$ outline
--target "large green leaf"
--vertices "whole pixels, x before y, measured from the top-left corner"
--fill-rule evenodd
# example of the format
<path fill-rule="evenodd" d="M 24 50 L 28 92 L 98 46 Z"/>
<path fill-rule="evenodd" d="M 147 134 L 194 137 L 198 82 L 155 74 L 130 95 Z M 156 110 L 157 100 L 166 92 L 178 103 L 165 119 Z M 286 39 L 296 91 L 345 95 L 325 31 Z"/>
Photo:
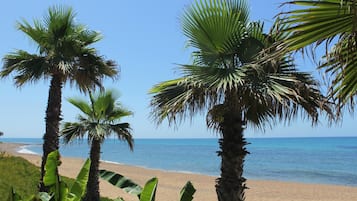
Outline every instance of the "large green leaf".
<path fill-rule="evenodd" d="M 99 176 L 103 179 L 107 181 L 113 185 L 122 189 L 126 192 L 130 194 L 136 195 L 139 197 L 142 191 L 142 187 L 124 176 L 114 172 L 105 170 L 100 170 L 99 172 Z"/>
<path fill-rule="evenodd" d="M 196 190 L 190 181 L 188 181 L 185 185 L 180 192 L 180 201 L 192 201 L 193 199 L 193 195 L 196 191 Z"/>
<path fill-rule="evenodd" d="M 91 162 L 90 159 L 87 159 L 84 164 L 80 171 L 80 172 L 77 177 L 74 184 L 73 184 L 69 194 L 69 197 L 76 197 L 72 200 L 75 201 L 79 201 L 85 193 L 88 179 L 90 166 Z"/>
<path fill-rule="evenodd" d="M 74 195 L 68 196 L 70 195 L 68 187 L 66 183 L 62 182 L 60 182 L 58 186 L 58 196 L 56 192 L 55 195 L 56 201 L 75 201 L 77 199 L 75 195 L 73 196 Z"/>
<path fill-rule="evenodd" d="M 111 171 L 104 170 L 100 170 L 99 172 L 99 176 L 113 185 L 118 187 L 131 194 L 137 195 L 139 197 L 140 201 L 154 201 L 157 187 L 158 183 L 158 179 L 155 177 L 147 181 L 147 182 L 144 187 L 144 189 L 137 184 L 122 175 L 116 173 Z M 182 189 L 180 193 L 180 201 L 191 201 L 196 190 L 190 181 L 188 181 L 184 187 Z M 122 198 L 117 198 L 116 201 L 124 201 L 124 199 Z"/>
<path fill-rule="evenodd" d="M 60 177 L 57 170 L 59 165 L 61 164 L 61 161 L 59 160 L 60 156 L 60 154 L 58 150 L 54 151 L 52 151 L 47 157 L 46 163 L 45 166 L 45 174 L 43 179 L 44 185 L 50 188 L 50 194 L 51 192 L 54 197 L 54 201 L 65 201 L 67 200 L 68 188 L 66 184 L 60 181 Z"/>
<path fill-rule="evenodd" d="M 57 169 L 61 162 L 59 161 L 60 155 L 58 150 L 57 150 L 50 153 L 47 158 L 45 166 L 45 174 L 43 179 L 45 186 L 49 187 L 50 188 L 50 192 L 53 196 L 55 201 L 72 201 L 72 199 L 67 199 L 68 197 L 69 191 L 67 185 L 63 182 L 60 181 L 60 177 L 57 172 Z"/>
<path fill-rule="evenodd" d="M 148 180 L 143 189 L 141 194 L 140 195 L 140 201 L 155 201 L 156 189 L 157 189 L 158 179 L 155 177 L 149 180 Z"/>
<path fill-rule="evenodd" d="M 59 154 L 58 150 L 57 150 L 50 153 L 47 158 L 45 166 L 45 174 L 43 180 L 45 186 L 51 186 L 55 185 L 58 181 L 57 168 L 58 167 L 60 163 L 59 158 Z"/>

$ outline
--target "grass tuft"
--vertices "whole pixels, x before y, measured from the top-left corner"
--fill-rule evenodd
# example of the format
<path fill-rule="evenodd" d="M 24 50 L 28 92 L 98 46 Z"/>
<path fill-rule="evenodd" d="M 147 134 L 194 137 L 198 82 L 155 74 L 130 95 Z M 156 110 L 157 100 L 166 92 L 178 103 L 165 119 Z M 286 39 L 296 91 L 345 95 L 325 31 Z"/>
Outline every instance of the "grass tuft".
<path fill-rule="evenodd" d="M 37 186 L 39 182 L 40 174 L 39 168 L 35 166 L 23 158 L 11 156 L 5 153 L 0 155 L 0 195 L 6 195 L 0 197 L 0 201 L 6 201 L 9 194 L 11 186 L 14 188 L 16 192 L 17 192 L 24 197 L 27 197 L 37 192 Z"/>
<path fill-rule="evenodd" d="M 12 188 L 24 198 L 28 197 L 36 193 L 38 189 L 37 187 L 39 182 L 40 172 L 39 168 L 34 165 L 26 160 L 20 157 L 11 156 L 5 152 L 0 152 L 0 201 L 7 201 L 11 186 Z M 65 183 L 71 186 L 75 180 L 70 178 L 65 177 L 61 177 Z M 105 198 L 101 198 L 101 201 L 112 201 L 111 199 Z"/>

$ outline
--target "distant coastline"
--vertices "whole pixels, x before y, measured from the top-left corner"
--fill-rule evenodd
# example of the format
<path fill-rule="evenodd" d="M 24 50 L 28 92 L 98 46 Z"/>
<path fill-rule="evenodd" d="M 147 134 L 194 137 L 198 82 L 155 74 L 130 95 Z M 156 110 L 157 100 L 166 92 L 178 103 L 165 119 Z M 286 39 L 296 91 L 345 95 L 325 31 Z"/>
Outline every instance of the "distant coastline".
<path fill-rule="evenodd" d="M 357 137 L 299 137 L 297 138 L 247 138 L 250 143 L 247 147 L 251 153 L 247 158 L 245 167 L 246 171 L 245 175 L 248 179 L 288 181 L 296 182 L 350 186 L 357 186 L 357 178 L 355 154 L 357 150 Z M 126 145 L 114 139 L 110 139 L 103 145 L 102 154 L 102 160 L 114 164 L 124 164 L 157 170 L 213 176 L 217 177 L 219 174 L 219 159 L 216 154 L 218 148 L 217 139 L 208 138 L 202 139 L 196 138 L 194 139 L 136 139 L 135 143 L 134 152 L 130 152 Z M 12 142 L 24 144 L 19 151 L 22 153 L 37 154 L 41 154 L 42 150 L 42 138 L 2 138 L 4 142 Z M 85 139 L 83 142 L 76 142 L 70 145 L 61 145 L 61 154 L 65 157 L 87 158 L 89 150 Z"/>
<path fill-rule="evenodd" d="M 250 201 L 284 201 L 288 200 L 301 201 L 324 201 L 328 200 L 339 201 L 354 201 L 357 196 L 357 187 L 351 187 L 334 185 L 316 184 L 307 184 L 296 182 L 285 182 L 269 180 L 260 180 L 248 179 L 247 184 L 249 188 L 246 193 Z M 197 190 L 194 196 L 194 200 L 217 201 L 214 186 L 216 177 L 196 174 L 190 174 L 155 170 L 127 165 L 102 162 L 101 168 L 120 173 L 143 185 L 149 179 L 155 176 L 159 178 L 159 186 L 156 198 L 157 201 L 162 201 L 171 200 L 173 195 L 177 195 L 180 190 L 186 181 L 190 180 L 194 185 Z M 62 163 L 60 167 L 60 174 L 70 177 L 75 177 L 85 159 L 69 157 L 61 157 Z M 15 151 L 25 144 L 0 143 L 0 150 L 8 151 L 13 154 L 24 158 L 38 166 L 41 164 L 41 158 L 39 155 L 27 154 L 20 154 Z M 135 200 L 119 189 L 103 181 L 100 184 L 100 190 L 102 195 L 112 198 L 122 197 L 126 200 Z"/>

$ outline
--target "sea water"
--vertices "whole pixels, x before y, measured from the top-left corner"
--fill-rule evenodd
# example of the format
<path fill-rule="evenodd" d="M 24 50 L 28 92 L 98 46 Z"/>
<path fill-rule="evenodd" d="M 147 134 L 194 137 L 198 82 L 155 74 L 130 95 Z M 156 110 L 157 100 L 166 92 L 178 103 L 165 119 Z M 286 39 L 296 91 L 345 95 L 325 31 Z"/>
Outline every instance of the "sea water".
<path fill-rule="evenodd" d="M 248 139 L 249 144 L 247 148 L 250 153 L 246 159 L 244 176 L 250 179 L 259 179 L 289 181 L 357 186 L 357 137 L 327 137 L 325 138 L 254 138 Z M 130 151 L 126 143 L 113 139 L 107 139 L 102 146 L 101 152 L 101 159 L 108 162 L 119 163 L 138 166 L 169 171 L 188 172 L 216 176 L 220 174 L 220 159 L 217 155 L 218 145 L 218 139 L 135 139 L 134 151 Z M 88 158 L 89 148 L 87 140 L 73 142 L 68 145 L 61 144 L 60 152 L 62 156 Z M 13 142 L 29 144 L 18 150 L 23 153 L 42 153 L 42 139 L 30 138 L 0 138 L 5 142 Z"/>

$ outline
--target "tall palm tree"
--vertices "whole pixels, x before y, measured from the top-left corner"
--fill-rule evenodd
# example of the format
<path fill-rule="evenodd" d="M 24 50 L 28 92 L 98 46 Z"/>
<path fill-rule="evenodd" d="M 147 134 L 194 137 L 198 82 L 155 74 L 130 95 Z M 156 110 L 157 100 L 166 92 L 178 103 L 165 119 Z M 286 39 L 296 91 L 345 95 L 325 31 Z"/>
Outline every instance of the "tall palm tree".
<path fill-rule="evenodd" d="M 291 51 L 302 49 L 307 46 L 312 47 L 312 53 L 315 54 L 315 47 L 325 44 L 326 51 L 323 59 L 318 68 L 323 70 L 332 77 L 330 84 L 329 96 L 336 101 L 337 111 L 338 115 L 346 105 L 353 113 L 354 104 L 356 103 L 357 91 L 357 23 L 356 19 L 357 5 L 357 1 L 353 0 L 309 0 L 305 1 L 290 1 L 285 4 L 293 4 L 299 6 L 282 15 L 285 20 L 282 22 L 289 27 L 282 31 L 291 34 L 284 43 L 288 50 Z"/>
<path fill-rule="evenodd" d="M 279 33 L 280 27 L 276 24 L 268 34 L 263 34 L 263 25 L 258 22 L 248 22 L 249 13 L 247 2 L 243 0 L 208 0 L 204 1 L 198 1 L 186 10 L 182 19 L 183 32 L 188 38 L 188 46 L 194 49 L 193 55 L 193 65 L 181 65 L 182 77 L 157 84 L 149 91 L 153 95 L 151 102 L 153 118 L 159 123 L 166 119 L 171 123 L 179 122 L 186 117 L 193 117 L 198 111 L 207 111 L 206 122 L 208 127 L 217 130 L 221 137 L 219 140 L 220 150 L 217 155 L 221 157 L 221 175 L 216 181 L 216 190 L 219 201 L 241 201 L 245 199 L 246 180 L 243 175 L 243 169 L 245 157 L 248 153 L 245 147 L 247 143 L 243 133 L 247 125 L 263 129 L 268 125 L 272 126 L 277 120 L 289 121 L 300 114 L 312 119 L 313 124 L 317 122 L 320 108 L 330 112 L 328 104 L 318 89 L 318 85 L 308 73 L 298 72 L 293 64 L 289 55 L 266 62 L 261 63 L 259 59 L 276 51 L 270 46 L 276 41 L 286 36 Z"/>
<path fill-rule="evenodd" d="M 98 55 L 97 50 L 90 46 L 101 39 L 101 35 L 94 31 L 92 31 L 80 24 L 75 23 L 75 14 L 71 8 L 56 6 L 49 8 L 48 13 L 42 21 L 36 20 L 31 24 L 24 20 L 17 23 L 18 29 L 27 35 L 37 46 L 38 52 L 33 54 L 26 51 L 20 50 L 4 56 L 4 63 L 3 68 L 0 73 L 0 77 L 5 77 L 15 72 L 15 85 L 21 87 L 26 83 L 39 81 L 41 79 L 51 79 L 45 120 L 46 122 L 46 131 L 44 135 L 43 152 L 41 170 L 41 180 L 42 182 L 47 155 L 51 152 L 59 148 L 58 136 L 59 132 L 59 123 L 61 119 L 61 107 L 62 87 L 67 82 L 78 87 L 82 93 L 96 86 L 101 86 L 102 79 L 106 76 L 111 77 L 115 77 L 118 73 L 115 62 L 109 60 L 105 60 L 102 56 Z M 39 190 L 44 191 L 45 189 L 42 184 Z"/>
<path fill-rule="evenodd" d="M 130 131 L 130 127 L 128 123 L 120 123 L 121 119 L 132 114 L 131 112 L 123 108 L 117 101 L 117 96 L 111 91 L 104 92 L 101 92 L 98 96 L 94 97 L 90 94 L 90 102 L 89 104 L 85 101 L 77 99 L 69 99 L 68 101 L 80 110 L 83 114 L 77 117 L 78 122 L 66 122 L 61 131 L 65 143 L 69 143 L 75 139 L 87 137 L 88 141 L 91 145 L 90 154 L 91 163 L 85 198 L 84 201 L 99 201 L 99 181 L 98 177 L 99 171 L 98 172 L 101 149 L 101 145 L 107 137 L 113 134 L 117 136 L 119 140 L 122 140 L 127 142 L 131 151 L 133 148 L 133 139 Z"/>

